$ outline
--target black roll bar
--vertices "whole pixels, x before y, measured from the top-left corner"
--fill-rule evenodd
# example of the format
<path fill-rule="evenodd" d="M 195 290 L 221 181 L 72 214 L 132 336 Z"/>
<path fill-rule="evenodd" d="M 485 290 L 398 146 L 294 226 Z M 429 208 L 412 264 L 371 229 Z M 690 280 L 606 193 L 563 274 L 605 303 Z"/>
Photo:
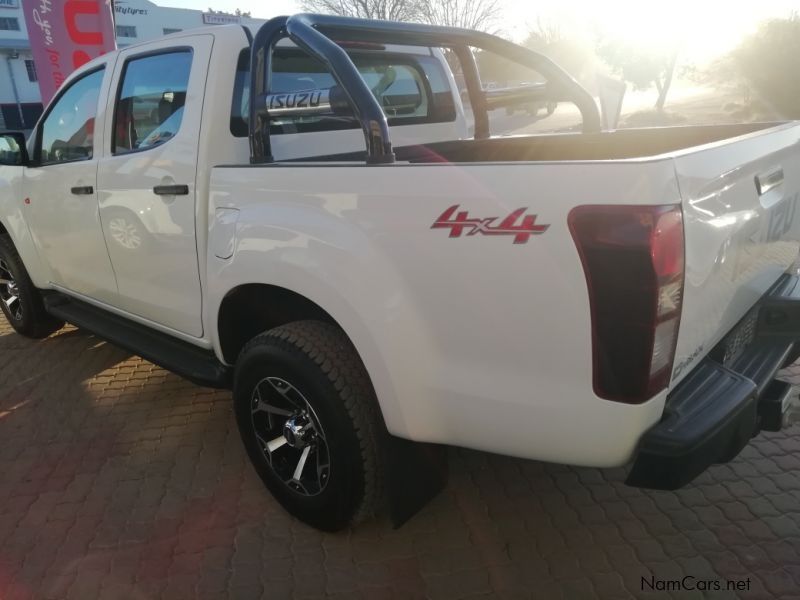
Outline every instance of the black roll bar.
<path fill-rule="evenodd" d="M 475 119 L 475 138 L 489 137 L 489 125 L 487 103 L 471 47 L 494 53 L 516 63 L 537 71 L 547 79 L 548 94 L 552 99 L 573 102 L 582 114 L 583 133 L 595 133 L 601 130 L 600 115 L 595 101 L 586 89 L 546 56 L 490 34 L 466 29 L 312 14 L 299 14 L 289 17 L 275 17 L 261 26 L 253 42 L 251 57 L 250 121 L 251 163 L 272 162 L 269 134 L 269 115 L 265 102 L 270 90 L 271 56 L 276 43 L 285 36 L 327 66 L 347 96 L 365 135 L 368 163 L 386 163 L 394 160 L 385 113 L 347 54 L 337 43 L 342 41 L 452 48 L 460 62 Z"/>

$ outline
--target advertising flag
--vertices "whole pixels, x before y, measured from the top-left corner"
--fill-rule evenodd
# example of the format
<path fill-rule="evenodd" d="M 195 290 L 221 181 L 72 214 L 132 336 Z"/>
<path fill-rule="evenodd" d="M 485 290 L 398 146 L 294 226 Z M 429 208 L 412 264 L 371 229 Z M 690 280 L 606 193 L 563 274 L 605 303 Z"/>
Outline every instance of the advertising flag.
<path fill-rule="evenodd" d="M 94 58 L 116 48 L 111 0 L 21 0 L 41 94 L 42 102 L 46 105 L 72 71 Z"/>

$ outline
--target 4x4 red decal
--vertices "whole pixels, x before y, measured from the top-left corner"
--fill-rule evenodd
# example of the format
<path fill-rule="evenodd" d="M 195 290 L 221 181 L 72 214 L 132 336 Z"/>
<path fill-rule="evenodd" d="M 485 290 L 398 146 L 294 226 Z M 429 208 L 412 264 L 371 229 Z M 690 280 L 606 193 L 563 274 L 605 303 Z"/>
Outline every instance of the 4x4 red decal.
<path fill-rule="evenodd" d="M 536 224 L 537 215 L 524 215 L 528 208 L 519 208 L 511 213 L 496 225 L 494 224 L 500 217 L 481 218 L 469 218 L 467 210 L 459 211 L 459 204 L 450 207 L 442 213 L 440 217 L 432 224 L 431 229 L 442 228 L 450 228 L 450 238 L 460 237 L 466 231 L 466 236 L 472 236 L 479 233 L 483 235 L 514 235 L 514 244 L 526 243 L 532 235 L 538 235 L 543 233 L 548 229 L 549 225 Z M 521 223 L 516 223 L 521 217 Z"/>

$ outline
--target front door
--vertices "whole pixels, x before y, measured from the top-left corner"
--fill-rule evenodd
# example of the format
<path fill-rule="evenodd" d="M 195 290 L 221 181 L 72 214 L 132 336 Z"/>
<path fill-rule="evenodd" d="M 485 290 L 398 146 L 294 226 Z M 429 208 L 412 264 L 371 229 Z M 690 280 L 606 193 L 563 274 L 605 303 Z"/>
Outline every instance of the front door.
<path fill-rule="evenodd" d="M 119 308 L 174 330 L 197 337 L 202 336 L 201 295 L 195 225 L 198 141 L 205 83 L 212 42 L 212 36 L 198 35 L 163 42 L 161 46 L 149 46 L 147 51 L 132 49 L 121 52 L 112 84 L 106 147 L 107 152 L 100 162 L 98 173 L 100 216 L 107 246 L 119 287 Z"/>
<path fill-rule="evenodd" d="M 100 223 L 97 192 L 97 151 L 100 147 L 101 119 L 97 119 L 98 104 L 106 70 L 100 67 L 71 82 L 55 99 L 35 133 L 34 166 L 25 169 L 26 217 L 43 261 L 49 269 L 49 281 L 69 290 L 111 304 L 116 303 L 117 293 L 115 278 Z"/>

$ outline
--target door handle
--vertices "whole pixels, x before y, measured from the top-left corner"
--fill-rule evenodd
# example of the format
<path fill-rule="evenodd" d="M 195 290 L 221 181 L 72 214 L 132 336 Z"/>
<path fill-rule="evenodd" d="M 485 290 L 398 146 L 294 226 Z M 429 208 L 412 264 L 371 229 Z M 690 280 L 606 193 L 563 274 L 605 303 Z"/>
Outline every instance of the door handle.
<path fill-rule="evenodd" d="M 783 184 L 784 178 L 784 173 L 782 168 L 778 167 L 767 173 L 755 175 L 755 184 L 758 195 L 762 196 L 771 190 Z"/>
<path fill-rule="evenodd" d="M 189 191 L 188 185 L 182 184 L 184 185 L 179 184 L 177 185 L 158 185 L 153 188 L 153 192 L 157 195 L 188 195 Z"/>
<path fill-rule="evenodd" d="M 71 188 L 71 193 L 75 195 L 91 195 L 94 193 L 93 186 L 76 186 Z"/>

